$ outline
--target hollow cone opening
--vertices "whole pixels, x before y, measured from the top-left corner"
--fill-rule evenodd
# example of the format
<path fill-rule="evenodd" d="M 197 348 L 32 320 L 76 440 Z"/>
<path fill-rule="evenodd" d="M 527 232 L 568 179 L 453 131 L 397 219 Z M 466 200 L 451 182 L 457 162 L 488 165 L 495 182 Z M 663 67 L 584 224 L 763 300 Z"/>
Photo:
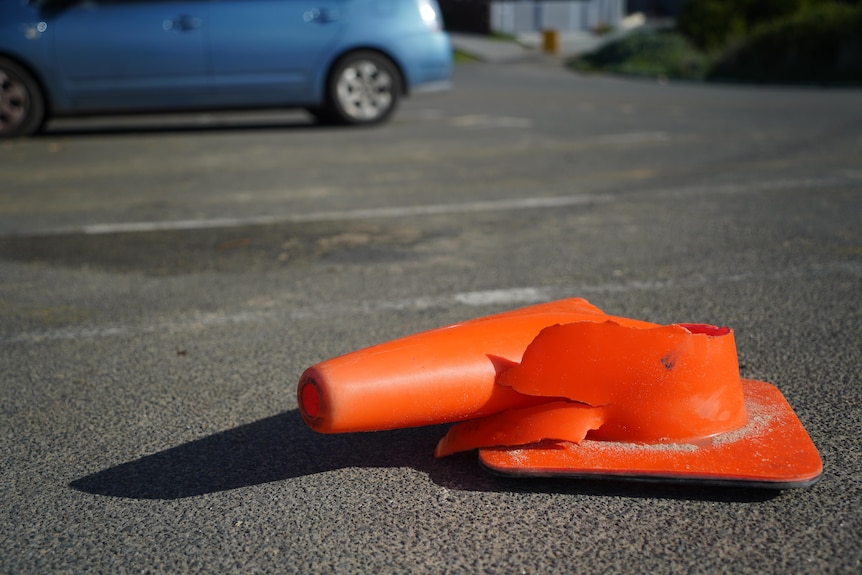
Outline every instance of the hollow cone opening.
<path fill-rule="evenodd" d="M 312 382 L 306 381 L 301 388 L 299 396 L 299 406 L 303 413 L 308 418 L 313 418 L 317 417 L 320 411 L 320 395 L 316 385 L 315 386 Z"/>

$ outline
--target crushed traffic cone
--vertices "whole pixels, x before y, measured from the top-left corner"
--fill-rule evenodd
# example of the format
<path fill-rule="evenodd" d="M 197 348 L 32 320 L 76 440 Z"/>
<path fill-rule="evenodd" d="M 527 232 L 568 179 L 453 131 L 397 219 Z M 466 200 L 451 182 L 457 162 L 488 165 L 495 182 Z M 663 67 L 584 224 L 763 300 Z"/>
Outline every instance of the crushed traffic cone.
<path fill-rule="evenodd" d="M 793 411 L 773 385 L 740 379 L 732 330 L 692 323 L 665 326 L 608 315 L 582 299 L 568 299 L 514 310 L 390 341 L 319 363 L 303 372 L 297 391 L 300 413 L 310 427 L 324 433 L 380 430 L 459 421 L 437 445 L 437 457 L 478 448 L 481 464 L 495 473 L 521 475 L 607 476 L 630 479 L 725 482 L 774 487 L 810 486 L 823 472 L 819 454 Z"/>

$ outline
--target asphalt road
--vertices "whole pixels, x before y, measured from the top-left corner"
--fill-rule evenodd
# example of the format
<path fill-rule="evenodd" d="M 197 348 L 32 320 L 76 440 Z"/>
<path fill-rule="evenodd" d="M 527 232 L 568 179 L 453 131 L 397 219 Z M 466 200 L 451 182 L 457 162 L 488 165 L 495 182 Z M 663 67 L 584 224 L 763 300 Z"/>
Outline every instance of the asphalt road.
<path fill-rule="evenodd" d="M 722 87 L 577 77 L 545 61 L 526 64 L 459 66 L 452 94 L 408 101 L 389 126 L 373 130 L 317 129 L 300 113 L 207 114 L 56 122 L 40 137 L 0 145 L 0 573 L 859 573 L 862 568 L 860 425 L 862 348 L 862 92 Z M 432 327 L 570 295 L 585 297 L 609 313 L 664 323 L 703 322 L 734 327 L 743 376 L 777 384 L 808 430 L 824 459 L 825 475 L 814 487 L 786 491 L 495 477 L 478 468 L 474 453 L 436 460 L 431 451 L 446 426 L 323 437 L 308 430 L 296 411 L 295 384 L 304 367 L 334 355 Z"/>

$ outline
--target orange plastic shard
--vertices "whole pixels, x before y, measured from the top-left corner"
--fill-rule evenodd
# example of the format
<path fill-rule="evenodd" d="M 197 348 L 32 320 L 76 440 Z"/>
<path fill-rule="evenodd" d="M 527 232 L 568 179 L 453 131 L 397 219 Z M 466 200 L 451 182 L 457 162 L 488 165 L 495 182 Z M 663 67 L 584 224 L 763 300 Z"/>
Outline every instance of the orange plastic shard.
<path fill-rule="evenodd" d="M 697 324 L 661 325 L 608 315 L 579 298 L 531 306 L 401 338 L 327 360 L 304 371 L 296 393 L 301 415 L 311 428 L 326 433 L 379 430 L 452 422 L 456 423 L 436 447 L 437 457 L 478 448 L 482 465 L 495 473 L 534 476 L 611 477 L 633 479 L 736 483 L 779 488 L 812 485 L 823 471 L 818 452 L 782 394 L 771 384 L 740 379 L 733 333 L 730 329 Z"/>
<path fill-rule="evenodd" d="M 507 410 L 497 414 L 464 422 L 452 427 L 448 434 L 439 442 L 434 455 L 440 457 L 454 453 L 494 445 L 517 446 L 538 443 L 550 437 L 560 440 L 577 443 L 584 439 L 589 431 L 599 428 L 606 419 L 606 407 L 592 407 L 582 404 L 564 401 L 552 401 L 534 406 Z"/>

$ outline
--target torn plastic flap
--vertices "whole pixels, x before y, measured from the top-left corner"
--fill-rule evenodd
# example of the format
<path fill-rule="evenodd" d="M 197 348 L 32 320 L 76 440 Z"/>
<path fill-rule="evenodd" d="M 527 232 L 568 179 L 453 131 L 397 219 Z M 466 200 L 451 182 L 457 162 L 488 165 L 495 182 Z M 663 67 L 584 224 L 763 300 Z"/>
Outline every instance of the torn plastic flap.
<path fill-rule="evenodd" d="M 730 329 L 704 325 L 624 326 L 611 320 L 604 322 L 580 322 L 546 327 L 528 346 L 520 363 L 502 372 L 496 383 L 527 395 L 558 403 L 560 399 L 600 409 L 598 424 L 588 428 L 591 440 L 649 442 L 692 441 L 741 428 L 747 420 L 733 335 Z M 545 435 L 531 441 L 562 440 L 577 442 L 584 437 L 571 433 L 572 420 L 588 417 L 583 410 L 558 409 L 552 415 L 534 410 L 520 410 L 517 417 L 496 417 L 469 433 L 464 422 L 449 432 L 459 440 L 445 440 L 447 447 L 438 446 L 437 456 L 477 447 L 512 446 L 518 443 L 493 443 L 495 437 L 530 437 L 526 434 L 505 433 L 503 427 L 536 427 L 535 418 L 540 417 Z"/>

